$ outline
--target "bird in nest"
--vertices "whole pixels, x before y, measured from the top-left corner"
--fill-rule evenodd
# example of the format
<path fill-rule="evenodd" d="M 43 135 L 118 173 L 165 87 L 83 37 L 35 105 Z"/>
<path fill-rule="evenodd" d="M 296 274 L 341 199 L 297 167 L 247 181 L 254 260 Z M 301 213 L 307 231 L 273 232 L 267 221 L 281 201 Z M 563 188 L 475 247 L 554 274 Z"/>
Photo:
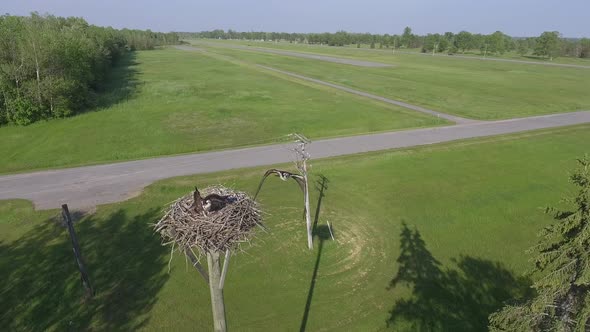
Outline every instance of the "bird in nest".
<path fill-rule="evenodd" d="M 193 193 L 193 204 L 191 207 L 196 213 L 201 214 L 207 214 L 211 212 L 215 212 L 220 210 L 224 208 L 230 201 L 230 196 L 223 196 L 215 194 L 211 194 L 204 197 L 202 197 L 197 187 L 195 187 L 195 191 Z"/>
<path fill-rule="evenodd" d="M 303 176 L 286 171 L 275 169 L 271 169 L 266 171 L 262 178 L 260 183 L 254 196 L 254 201 L 259 193 L 261 189 L 263 184 L 268 176 L 273 174 L 279 177 L 282 181 L 287 181 L 291 179 L 295 180 L 303 192 L 305 192 L 305 179 Z"/>

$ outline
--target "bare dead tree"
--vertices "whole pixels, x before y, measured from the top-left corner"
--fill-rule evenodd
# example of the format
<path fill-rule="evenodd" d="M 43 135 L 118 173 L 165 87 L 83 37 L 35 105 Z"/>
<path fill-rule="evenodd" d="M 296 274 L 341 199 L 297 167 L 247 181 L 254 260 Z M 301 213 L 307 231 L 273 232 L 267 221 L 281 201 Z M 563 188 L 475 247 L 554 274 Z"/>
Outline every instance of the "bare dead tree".
<path fill-rule="evenodd" d="M 295 165 L 298 170 L 303 177 L 305 182 L 304 191 L 304 200 L 306 224 L 307 228 L 308 246 L 309 250 L 313 249 L 313 244 L 312 223 L 310 211 L 309 186 L 308 177 L 308 166 L 307 162 L 310 158 L 310 154 L 306 150 L 308 144 L 312 142 L 307 138 L 300 134 L 295 133 L 291 135 L 295 139 L 296 145 L 292 150 L 295 156 Z"/>

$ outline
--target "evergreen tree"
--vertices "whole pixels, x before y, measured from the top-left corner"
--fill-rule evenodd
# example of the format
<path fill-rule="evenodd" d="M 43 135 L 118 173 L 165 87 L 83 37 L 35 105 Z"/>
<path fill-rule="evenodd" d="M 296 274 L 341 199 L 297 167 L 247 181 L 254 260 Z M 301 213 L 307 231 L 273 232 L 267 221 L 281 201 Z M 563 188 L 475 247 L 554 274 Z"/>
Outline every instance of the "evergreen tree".
<path fill-rule="evenodd" d="M 522 304 L 510 305 L 490 316 L 491 330 L 496 331 L 590 331 L 590 156 L 578 160 L 580 166 L 570 178 L 579 189 L 577 197 L 565 201 L 574 208 L 570 211 L 562 211 L 548 207 L 547 212 L 554 216 L 556 222 L 544 228 L 541 233 L 541 239 L 537 245 L 530 250 L 536 252 L 534 274 L 536 280 L 533 285 L 538 295 Z"/>

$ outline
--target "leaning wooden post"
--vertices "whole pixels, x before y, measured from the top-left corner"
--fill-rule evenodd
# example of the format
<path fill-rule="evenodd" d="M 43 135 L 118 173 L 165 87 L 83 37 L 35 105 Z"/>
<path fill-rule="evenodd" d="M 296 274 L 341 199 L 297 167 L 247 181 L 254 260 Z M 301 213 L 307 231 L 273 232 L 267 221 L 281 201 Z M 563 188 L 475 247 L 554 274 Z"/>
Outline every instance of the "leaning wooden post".
<path fill-rule="evenodd" d="M 185 250 L 185 255 L 190 259 L 191 263 L 204 279 L 208 284 L 209 282 L 208 273 L 206 272 L 195 255 L 192 253 L 190 249 L 189 250 Z"/>
<path fill-rule="evenodd" d="M 82 283 L 86 292 L 86 297 L 90 298 L 94 295 L 94 291 L 91 285 L 89 276 L 84 264 L 82 257 L 81 252 L 75 231 L 73 225 L 67 204 L 62 204 L 62 215 L 67 226 L 68 230 L 70 236 L 75 257 L 81 275 Z"/>
<path fill-rule="evenodd" d="M 227 331 L 225 313 L 223 294 L 223 290 L 220 284 L 221 276 L 220 254 L 217 251 L 207 252 L 207 258 L 209 273 L 209 285 L 210 289 L 212 310 L 213 314 L 214 330 L 216 332 L 223 332 Z"/>

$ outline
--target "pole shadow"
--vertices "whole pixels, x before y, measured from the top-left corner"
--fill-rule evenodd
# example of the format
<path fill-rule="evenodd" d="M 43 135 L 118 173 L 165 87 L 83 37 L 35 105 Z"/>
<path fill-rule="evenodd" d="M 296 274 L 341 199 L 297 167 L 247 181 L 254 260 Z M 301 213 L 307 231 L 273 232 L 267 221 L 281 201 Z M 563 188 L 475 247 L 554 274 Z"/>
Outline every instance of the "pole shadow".
<path fill-rule="evenodd" d="M 318 201 L 316 205 L 316 209 L 313 227 L 313 236 L 319 241 L 314 268 L 311 279 L 303 315 L 300 327 L 300 332 L 305 332 L 307 324 L 309 318 L 310 310 L 314 292 L 322 253 L 324 244 L 324 241 L 331 238 L 329 229 L 327 225 L 316 225 L 318 224 L 322 201 L 328 188 L 329 179 L 320 173 L 319 178 L 316 182 L 316 189 L 318 192 Z"/>
<path fill-rule="evenodd" d="M 310 284 L 307 297 L 303 316 L 300 327 L 300 331 L 303 332 L 306 330 L 306 326 L 309 318 L 310 310 L 311 305 L 315 288 L 317 277 L 324 244 L 324 241 L 330 239 L 330 235 L 329 230 L 327 225 L 321 225 L 314 229 L 314 236 L 318 238 L 319 242 L 318 246 L 318 250 Z"/>
<path fill-rule="evenodd" d="M 398 331 L 488 331 L 488 316 L 503 306 L 506 301 L 525 298 L 532 296 L 531 280 L 524 277 L 517 277 L 498 262 L 466 256 L 462 256 L 453 260 L 457 268 L 446 270 L 427 248 L 418 229 L 410 229 L 404 221 L 402 227 L 400 244 L 401 252 L 397 260 L 400 269 L 390 282 L 388 289 L 405 286 L 412 289 L 412 296 L 406 299 L 399 300 L 389 312 L 389 317 L 386 322 L 388 327 Z"/>
<path fill-rule="evenodd" d="M 322 174 L 320 174 L 318 179 L 315 183 L 315 187 L 318 192 L 318 201 L 316 205 L 316 209 L 314 219 L 313 228 L 314 233 L 319 219 L 319 218 L 322 202 L 326 192 L 328 188 L 329 180 L 329 179 Z"/>

